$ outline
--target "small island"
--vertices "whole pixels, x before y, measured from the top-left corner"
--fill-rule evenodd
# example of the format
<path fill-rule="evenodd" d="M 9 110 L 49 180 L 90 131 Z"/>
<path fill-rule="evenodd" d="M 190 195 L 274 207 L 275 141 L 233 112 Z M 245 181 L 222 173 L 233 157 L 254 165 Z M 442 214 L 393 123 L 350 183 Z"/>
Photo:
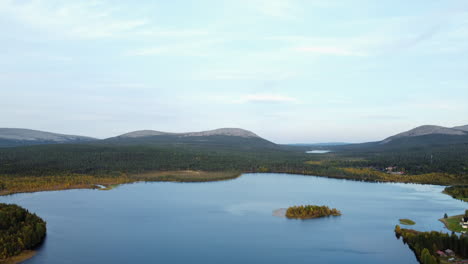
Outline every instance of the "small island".
<path fill-rule="evenodd" d="M 19 263 L 34 255 L 33 249 L 43 242 L 46 234 L 46 222 L 36 215 L 19 206 L 11 204 L 4 204 L 0 203 L 0 263 Z"/>
<path fill-rule="evenodd" d="M 405 225 L 413 225 L 417 224 L 412 220 L 408 219 L 399 219 L 400 223 L 400 224 Z"/>
<path fill-rule="evenodd" d="M 340 216 L 341 212 L 335 208 L 331 209 L 327 206 L 307 205 L 302 205 L 300 206 L 293 206 L 288 208 L 285 215 L 287 218 L 300 219 L 308 219 L 324 217 L 331 216 Z"/>

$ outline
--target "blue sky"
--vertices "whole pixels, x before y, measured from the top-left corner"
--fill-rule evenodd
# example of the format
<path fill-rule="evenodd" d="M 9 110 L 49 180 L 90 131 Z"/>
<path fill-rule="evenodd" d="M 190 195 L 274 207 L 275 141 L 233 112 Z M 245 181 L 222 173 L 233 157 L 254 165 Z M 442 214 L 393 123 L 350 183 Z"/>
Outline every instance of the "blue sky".
<path fill-rule="evenodd" d="M 464 0 L 417 0 L 411 1 L 339 0 L 244 0 L 104 1 L 0 0 L 0 69 L 1 127 L 17 127 L 93 136 L 103 138 L 135 130 L 146 129 L 174 132 L 207 130 L 222 127 L 242 127 L 278 143 L 343 141 L 354 142 L 378 140 L 419 125 L 432 124 L 451 126 L 468 124 L 468 2 Z"/>

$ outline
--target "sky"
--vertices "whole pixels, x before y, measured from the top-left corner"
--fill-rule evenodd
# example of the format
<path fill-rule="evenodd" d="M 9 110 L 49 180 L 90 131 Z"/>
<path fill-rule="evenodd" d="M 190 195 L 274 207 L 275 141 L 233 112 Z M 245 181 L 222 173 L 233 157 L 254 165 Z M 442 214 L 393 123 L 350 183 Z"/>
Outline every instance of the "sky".
<path fill-rule="evenodd" d="M 353 142 L 375 141 L 424 124 L 451 126 L 468 125 L 468 0 L 219 0 L 141 0 L 137 1 L 109 0 L 66 1 L 44 0 L 0 0 L 0 127 L 26 128 L 104 138 L 136 130 L 149 129 L 171 132 L 199 131 L 225 127 L 237 127 L 247 129 L 277 143 Z"/>

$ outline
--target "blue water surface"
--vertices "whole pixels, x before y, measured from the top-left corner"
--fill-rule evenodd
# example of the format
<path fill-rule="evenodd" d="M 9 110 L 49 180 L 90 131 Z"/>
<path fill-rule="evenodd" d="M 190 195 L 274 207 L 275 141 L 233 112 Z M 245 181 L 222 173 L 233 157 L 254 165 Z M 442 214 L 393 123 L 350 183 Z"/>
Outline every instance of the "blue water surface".
<path fill-rule="evenodd" d="M 438 220 L 445 214 L 462 214 L 466 204 L 441 193 L 444 187 L 429 185 L 377 183 L 358 182 L 309 176 L 273 174 L 245 174 L 236 180 L 202 183 L 174 183 L 164 182 L 128 184 L 109 191 L 91 190 L 75 190 L 16 194 L 0 198 L 0 202 L 16 203 L 34 212 L 47 221 L 47 238 L 35 257 L 25 262 L 26 264 L 107 263 L 228 263 L 396 263 L 417 263 L 414 255 L 401 240 L 397 240 L 393 230 L 399 218 L 408 218 L 416 221 L 415 229 L 447 231 Z M 308 220 L 293 220 L 272 216 L 272 210 L 300 204 L 327 205 L 342 211 L 343 216 Z"/>

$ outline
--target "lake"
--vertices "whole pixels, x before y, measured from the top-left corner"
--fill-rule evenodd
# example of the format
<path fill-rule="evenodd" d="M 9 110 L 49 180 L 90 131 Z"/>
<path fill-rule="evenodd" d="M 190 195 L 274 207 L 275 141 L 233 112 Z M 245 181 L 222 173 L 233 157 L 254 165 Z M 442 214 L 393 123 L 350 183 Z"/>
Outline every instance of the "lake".
<path fill-rule="evenodd" d="M 128 184 L 109 191 L 91 190 L 74 190 L 17 194 L 0 198 L 0 202 L 16 203 L 34 212 L 47 221 L 48 232 L 46 240 L 36 256 L 24 263 L 31 264 L 104 263 L 313 263 L 418 263 L 409 248 L 396 238 L 393 230 L 399 218 L 409 218 L 416 221 L 415 230 L 445 230 L 442 224 L 436 220 L 446 213 L 450 215 L 463 213 L 466 204 L 441 193 L 444 187 L 429 185 L 378 183 L 370 183 L 296 175 L 274 174 L 244 174 L 238 179 L 220 182 L 196 183 L 174 183 L 164 182 Z M 272 216 L 272 210 L 300 204 L 326 205 L 341 210 L 343 215 L 339 217 L 305 220 L 293 220 Z"/>
<path fill-rule="evenodd" d="M 325 154 L 331 152 L 330 150 L 309 150 L 311 151 L 306 151 L 307 154 Z"/>

